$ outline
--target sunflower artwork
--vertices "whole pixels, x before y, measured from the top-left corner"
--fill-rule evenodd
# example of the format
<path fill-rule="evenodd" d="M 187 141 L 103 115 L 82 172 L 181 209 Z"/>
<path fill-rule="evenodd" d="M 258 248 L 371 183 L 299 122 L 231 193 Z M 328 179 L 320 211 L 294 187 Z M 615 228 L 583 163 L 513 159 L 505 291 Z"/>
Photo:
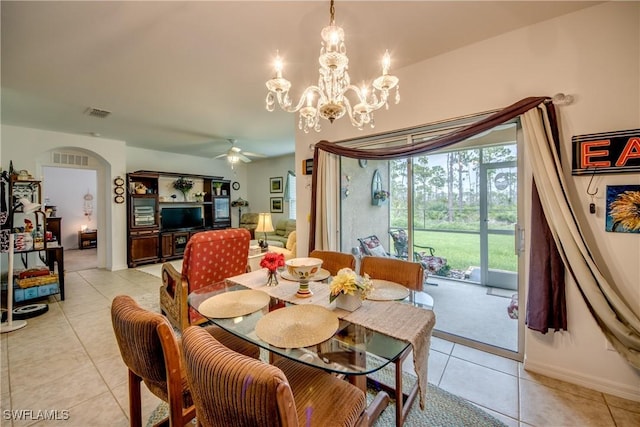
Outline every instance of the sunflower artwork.
<path fill-rule="evenodd" d="M 617 232 L 640 233 L 640 185 L 624 185 L 622 186 L 607 186 L 606 207 L 606 231 Z"/>

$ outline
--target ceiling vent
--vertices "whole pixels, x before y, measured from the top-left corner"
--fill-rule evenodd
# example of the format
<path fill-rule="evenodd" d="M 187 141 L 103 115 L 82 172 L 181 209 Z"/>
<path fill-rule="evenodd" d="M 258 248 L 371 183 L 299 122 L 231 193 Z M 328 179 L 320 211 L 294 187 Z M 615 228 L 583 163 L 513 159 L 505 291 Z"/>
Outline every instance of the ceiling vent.
<path fill-rule="evenodd" d="M 69 165 L 84 166 L 88 166 L 88 156 L 84 155 L 78 155 L 70 153 L 57 152 L 53 152 L 53 156 L 52 160 L 54 164 Z"/>
<path fill-rule="evenodd" d="M 110 111 L 89 107 L 84 113 L 90 116 L 100 118 L 104 118 L 108 117 L 111 113 Z"/>

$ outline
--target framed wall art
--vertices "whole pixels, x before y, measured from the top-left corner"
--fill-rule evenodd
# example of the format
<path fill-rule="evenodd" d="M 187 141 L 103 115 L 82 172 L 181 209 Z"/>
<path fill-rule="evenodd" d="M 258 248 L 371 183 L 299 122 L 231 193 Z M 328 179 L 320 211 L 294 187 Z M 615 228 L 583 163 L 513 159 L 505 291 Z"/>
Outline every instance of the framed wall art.
<path fill-rule="evenodd" d="M 283 178 L 281 177 L 271 177 L 270 180 L 270 193 L 282 193 L 283 191 Z"/>
<path fill-rule="evenodd" d="M 283 197 L 272 197 L 270 200 L 270 212 L 275 213 L 282 213 L 283 211 Z"/>
<path fill-rule="evenodd" d="M 606 201 L 606 231 L 615 232 L 640 233 L 640 185 L 618 185 L 616 186 L 607 186 Z"/>

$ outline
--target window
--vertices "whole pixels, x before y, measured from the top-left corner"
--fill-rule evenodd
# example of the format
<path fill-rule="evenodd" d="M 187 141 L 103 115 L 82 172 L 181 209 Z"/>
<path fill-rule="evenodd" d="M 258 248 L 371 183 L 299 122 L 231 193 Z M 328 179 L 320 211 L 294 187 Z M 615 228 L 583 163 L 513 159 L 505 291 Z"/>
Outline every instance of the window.
<path fill-rule="evenodd" d="M 288 204 L 288 218 L 295 220 L 296 218 L 296 179 L 295 175 L 292 171 L 288 171 L 287 176 L 285 187 L 285 200 Z"/>

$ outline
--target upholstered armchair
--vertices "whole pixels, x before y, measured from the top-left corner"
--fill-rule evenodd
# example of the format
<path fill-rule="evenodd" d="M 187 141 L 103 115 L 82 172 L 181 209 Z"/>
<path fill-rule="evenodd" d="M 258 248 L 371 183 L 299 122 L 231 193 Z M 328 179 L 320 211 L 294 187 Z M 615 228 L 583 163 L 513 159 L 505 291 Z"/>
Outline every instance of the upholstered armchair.
<path fill-rule="evenodd" d="M 161 310 L 175 327 L 182 330 L 191 324 L 199 324 L 205 320 L 193 309 L 189 307 L 187 301 L 188 294 L 200 288 L 224 281 L 226 278 L 245 273 L 247 268 L 250 233 L 247 229 L 233 229 L 206 231 L 195 234 L 189 240 L 185 249 L 182 267 L 182 271 L 178 272 L 170 263 L 165 263 L 162 267 L 162 285 L 160 289 L 160 306 Z"/>
<path fill-rule="evenodd" d="M 297 257 L 297 235 L 296 231 L 292 231 L 288 236 L 286 244 L 284 248 L 273 246 L 269 246 L 269 251 L 279 253 L 283 253 L 285 260 L 288 260 Z"/>

